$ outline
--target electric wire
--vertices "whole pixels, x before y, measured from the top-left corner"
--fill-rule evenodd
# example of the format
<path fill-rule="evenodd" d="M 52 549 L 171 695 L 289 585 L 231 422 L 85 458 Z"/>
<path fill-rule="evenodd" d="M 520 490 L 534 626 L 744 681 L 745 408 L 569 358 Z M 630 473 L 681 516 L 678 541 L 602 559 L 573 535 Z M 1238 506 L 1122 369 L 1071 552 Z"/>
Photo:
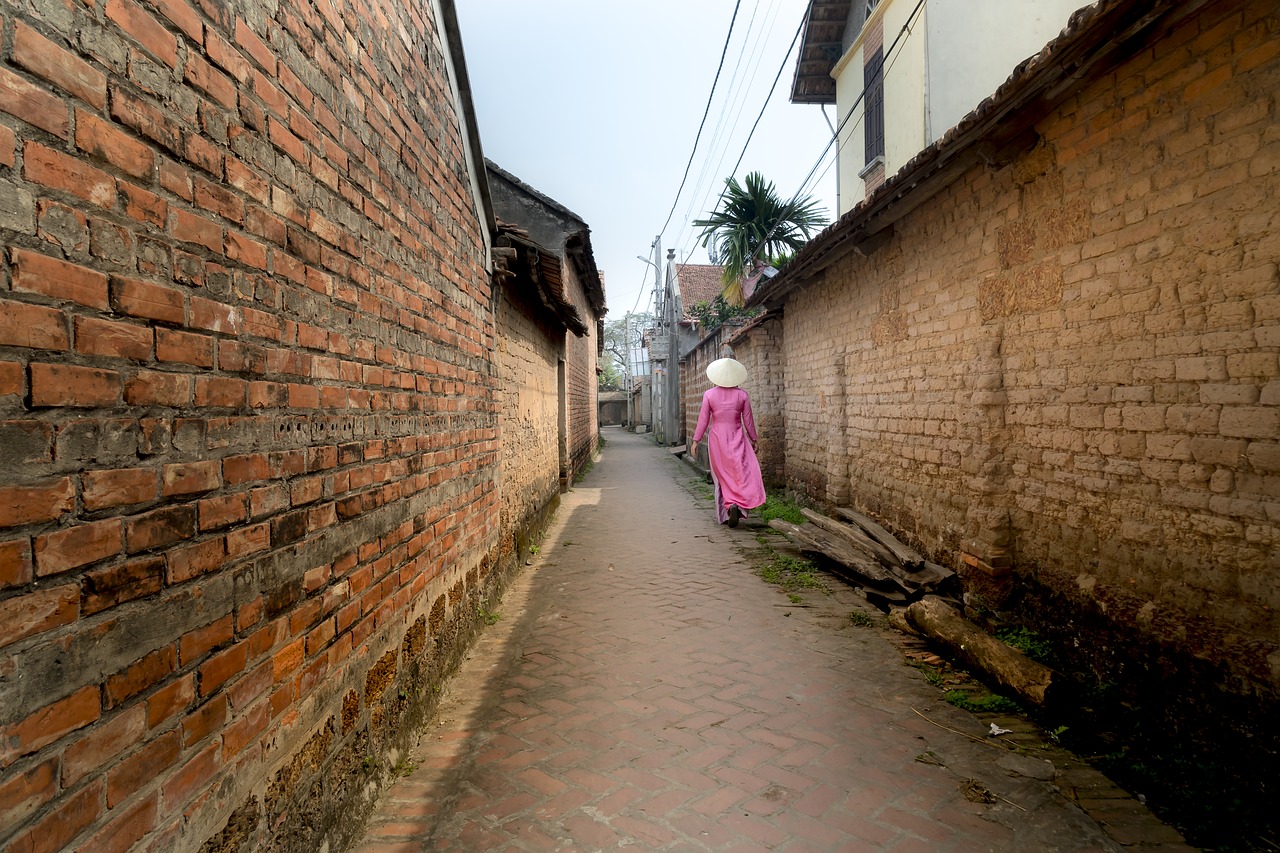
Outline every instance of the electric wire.
<path fill-rule="evenodd" d="M 837 145 L 836 156 L 832 163 L 838 162 L 839 153 L 844 145 L 839 143 L 841 134 L 857 108 L 863 101 L 869 89 L 869 83 L 874 82 L 874 77 L 872 81 L 865 81 L 862 89 L 841 120 L 831 138 L 821 152 L 807 176 L 801 183 L 800 188 L 783 209 L 788 209 L 797 203 L 804 195 L 805 189 L 830 151 L 833 145 Z M 913 22 L 918 15 L 926 0 L 918 0 L 916 5 L 899 31 L 885 53 L 885 57 L 877 71 L 877 77 L 882 81 L 887 71 L 891 70 L 898 57 L 896 50 L 901 40 L 906 33 L 910 32 Z M 782 223 L 780 218 L 761 241 L 746 263 L 749 268 L 758 257 L 759 253 L 777 228 Z M 722 297 L 732 283 L 725 285 L 718 295 Z M 855 122 L 854 126 L 856 129 L 863 116 L 859 116 L 859 122 Z M 823 176 L 832 166 L 828 164 L 827 168 L 823 172 Z M 786 61 L 784 57 L 783 67 L 785 68 Z M 796 35 L 798 39 L 800 30 L 798 30 Z M 793 47 L 796 40 L 793 39 Z M 804 23 L 802 20 L 801 29 Z M 760 114 L 763 115 L 763 108 Z"/>
<path fill-rule="evenodd" d="M 864 81 L 863 88 L 837 127 L 836 132 L 824 148 L 819 157 L 795 194 L 784 209 L 788 209 L 797 203 L 802 196 L 805 188 L 834 144 L 838 145 L 840 135 L 856 109 L 863 101 L 869 89 L 869 81 Z M 878 78 L 881 82 L 884 77 L 887 59 L 893 55 L 904 34 L 908 33 L 913 22 L 926 0 L 918 0 L 917 4 L 885 53 L 886 60 L 882 60 L 873 79 Z M 760 251 L 781 223 L 781 217 L 760 242 L 747 263 L 748 267 L 757 259 Z M 839 149 L 837 146 L 837 158 Z"/>
<path fill-rule="evenodd" d="M 747 22 L 745 31 L 729 81 L 726 93 L 718 115 L 714 131 L 706 148 L 708 152 L 716 151 L 726 124 L 726 119 L 729 114 L 735 98 L 735 90 L 741 79 L 739 74 L 759 9 L 760 0 L 756 0 L 750 17 Z M 685 219 L 687 220 L 694 205 L 694 201 L 711 171 L 712 154 L 708 154 L 704 158 L 691 194 L 689 206 L 686 210 Z"/>
<path fill-rule="evenodd" d="M 736 175 L 751 141 L 768 105 L 771 101 L 777 85 L 793 51 L 804 26 L 805 21 L 803 18 L 800 25 L 797 29 L 789 48 L 781 63 L 778 71 L 762 106 L 754 122 L 733 169 L 730 175 Z"/>
<path fill-rule="evenodd" d="M 782 59 L 772 84 L 748 135 L 742 146 L 730 176 L 736 175 L 762 118 L 773 98 L 778 83 L 784 70 L 787 66 L 805 22 L 803 18 L 796 31 L 786 53 Z M 695 232 L 690 235 L 693 245 L 685 247 L 686 255 L 691 253 L 698 243 L 699 234 Z M 713 189 L 709 187 L 700 204 L 704 207 Z M 685 229 L 682 227 L 681 238 L 683 238 Z M 718 165 L 723 163 L 723 154 Z M 686 228 L 689 217 L 686 215 Z M 755 67 L 758 72 L 759 61 Z M 716 209 L 719 205 L 719 200 L 717 200 Z M 724 153 L 728 153 L 727 147 Z M 754 71 L 752 78 L 754 82 Z"/>
<path fill-rule="evenodd" d="M 836 146 L 836 157 L 832 163 L 838 162 L 838 156 L 844 145 L 840 141 L 840 137 L 848 123 L 852 118 L 859 105 L 863 103 L 869 88 L 869 84 L 875 82 L 876 77 L 882 81 L 887 71 L 891 70 L 897 58 L 896 54 L 898 46 L 904 35 L 910 32 L 913 22 L 918 15 L 926 0 L 918 0 L 916 5 L 908 16 L 906 21 L 896 35 L 885 54 L 885 58 L 880 64 L 875 78 L 870 81 L 864 81 L 863 88 L 840 121 L 830 139 L 818 156 L 813 166 L 794 194 L 784 207 L 784 210 L 793 207 L 804 195 L 806 188 L 834 145 Z M 735 166 L 734 175 L 741 163 L 756 127 L 759 123 L 775 89 L 782 72 L 786 68 L 787 62 L 806 21 L 802 20 L 798 28 L 786 55 L 783 59 L 770 91 L 770 95 L 766 98 L 765 103 L 757 117 L 756 121 L 740 155 L 738 162 Z M 747 262 L 748 267 L 757 260 L 760 252 L 781 223 L 780 218 L 759 243 Z M 717 296 L 723 296 L 732 283 L 725 285 Z M 668 225 L 677 203 L 673 203 L 672 209 L 668 216 L 666 225 Z M 685 174 L 686 178 L 694 156 L 692 153 Z M 824 176 L 830 170 L 832 162 L 822 171 Z M 677 202 L 684 185 L 682 180 L 681 189 L 677 193 Z M 853 126 L 858 126 L 863 116 Z M 721 66 L 725 55 L 722 51 Z M 710 101 L 706 110 L 710 111 Z M 737 13 L 737 6 L 735 6 L 735 18 Z M 728 41 L 725 48 L 727 52 Z M 699 136 L 702 129 L 700 125 Z M 706 117 L 704 113 L 704 123 Z"/>
<path fill-rule="evenodd" d="M 706 211 L 712 197 L 721 191 L 724 181 L 724 162 L 733 153 L 732 149 L 737 144 L 730 142 L 742 119 L 746 100 L 759 72 L 763 57 L 760 55 L 759 41 L 772 24 L 767 24 L 757 34 L 757 44 L 751 48 L 756 60 L 750 70 L 750 78 L 740 90 L 740 95 L 735 102 L 732 125 L 714 165 L 715 180 L 709 180 L 699 197 L 696 189 L 680 229 L 677 242 L 685 256 L 691 255 L 698 245 L 698 234 L 691 224 L 697 212 Z"/>
<path fill-rule="evenodd" d="M 731 40 L 734 26 L 741 2 L 741 0 L 736 0 L 731 21 L 713 83 L 699 128 L 695 137 L 695 141 L 678 190 L 665 222 L 658 235 L 661 236 L 669 225 L 688 177 L 703 129 L 712 104 L 715 92 Z"/>

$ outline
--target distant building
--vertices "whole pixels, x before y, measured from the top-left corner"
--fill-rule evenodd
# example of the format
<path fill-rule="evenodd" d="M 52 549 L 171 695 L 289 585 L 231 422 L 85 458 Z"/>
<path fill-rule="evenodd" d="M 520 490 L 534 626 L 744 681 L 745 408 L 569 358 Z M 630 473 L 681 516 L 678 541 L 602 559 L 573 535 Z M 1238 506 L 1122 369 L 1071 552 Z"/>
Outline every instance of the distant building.
<path fill-rule="evenodd" d="M 558 495 L 593 456 L 598 439 L 597 368 L 603 344 L 602 324 L 605 311 L 603 284 L 594 260 L 588 225 L 573 212 L 486 159 L 486 171 L 497 223 L 496 251 L 499 255 L 501 289 L 496 311 L 498 398 L 502 428 L 501 463 L 502 554 L 523 554 L 535 532 L 558 503 Z"/>

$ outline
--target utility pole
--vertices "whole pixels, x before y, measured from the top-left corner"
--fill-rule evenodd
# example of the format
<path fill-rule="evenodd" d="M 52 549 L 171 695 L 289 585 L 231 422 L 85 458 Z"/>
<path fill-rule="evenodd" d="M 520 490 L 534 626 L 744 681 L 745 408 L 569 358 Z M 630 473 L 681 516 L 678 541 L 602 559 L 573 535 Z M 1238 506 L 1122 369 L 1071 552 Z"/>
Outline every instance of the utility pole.
<path fill-rule="evenodd" d="M 670 366 L 670 329 L 666 327 L 667 305 L 667 294 L 662 275 L 660 234 L 653 240 L 654 259 L 652 263 L 655 269 L 655 294 L 657 298 L 657 328 L 666 335 L 668 349 L 664 362 L 669 372 Z M 665 382 L 659 381 L 660 377 L 653 375 L 651 385 L 651 417 L 656 435 L 656 440 L 660 443 L 666 443 L 665 392 Z M 658 359 L 652 357 L 651 372 L 656 371 Z"/>
<path fill-rule="evenodd" d="M 626 428 L 634 432 L 635 426 L 633 408 L 632 354 L 631 343 L 631 314 L 629 310 L 624 318 L 623 371 L 623 386 L 626 393 L 626 405 L 627 417 Z"/>
<path fill-rule="evenodd" d="M 667 265 L 665 278 L 667 295 L 667 311 L 669 335 L 666 411 L 667 430 L 666 435 L 666 444 L 671 445 L 678 444 L 679 432 L 677 415 L 680 401 L 678 367 L 679 347 L 678 343 L 679 313 L 674 259 L 676 254 L 675 249 L 669 249 L 667 255 Z"/>

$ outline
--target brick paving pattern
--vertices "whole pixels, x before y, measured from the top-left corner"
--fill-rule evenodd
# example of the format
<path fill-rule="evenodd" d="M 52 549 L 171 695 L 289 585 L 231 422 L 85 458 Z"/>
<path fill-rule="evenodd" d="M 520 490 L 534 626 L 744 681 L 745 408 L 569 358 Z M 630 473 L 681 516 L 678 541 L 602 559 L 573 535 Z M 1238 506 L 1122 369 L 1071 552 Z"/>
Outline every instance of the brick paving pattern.
<path fill-rule="evenodd" d="M 809 591 L 798 605 L 757 575 L 749 560 L 758 530 L 746 524 L 734 531 L 717 524 L 688 467 L 643 437 L 607 429 L 608 444 L 592 472 L 567 495 L 537 557 L 505 595 L 497 624 L 488 628 L 447 690 L 438 717 L 381 801 L 358 853 L 425 851 L 751 850 L 810 851 L 1116 851 L 1124 848 L 1058 786 L 1001 767 L 1007 754 L 984 742 L 985 723 L 949 705 L 905 662 L 889 628 L 855 626 L 848 616 L 861 603 L 854 591 L 836 584 L 831 596 Z M 1181 838 L 1146 815 L 1145 849 L 1183 849 Z"/>

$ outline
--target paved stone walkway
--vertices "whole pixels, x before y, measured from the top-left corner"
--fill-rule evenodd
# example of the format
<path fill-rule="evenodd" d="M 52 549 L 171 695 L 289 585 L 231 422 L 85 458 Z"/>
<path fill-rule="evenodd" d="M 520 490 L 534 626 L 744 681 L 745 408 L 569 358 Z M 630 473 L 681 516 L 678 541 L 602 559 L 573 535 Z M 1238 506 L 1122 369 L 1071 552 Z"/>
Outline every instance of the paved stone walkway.
<path fill-rule="evenodd" d="M 749 562 L 758 528 L 719 526 L 693 471 L 645 437 L 612 429 L 601 457 L 584 481 L 567 494 L 539 554 L 503 598 L 498 623 L 487 629 L 443 698 L 439 717 L 408 761 L 415 770 L 396 780 L 384 796 L 358 853 L 417 851 L 590 851 L 623 848 L 680 851 L 1116 851 L 1131 843 L 1145 850 L 1186 850 L 1178 837 L 1117 789 L 1102 794 L 1101 806 L 1141 817 L 1129 839 L 1108 831 L 1084 810 L 1040 753 L 1017 755 L 988 740 L 986 723 L 941 701 L 940 692 L 904 663 L 902 648 L 877 612 L 874 627 L 859 627 L 849 617 L 854 609 L 872 613 L 854 591 L 834 581 L 831 595 L 808 590 L 799 604 L 758 576 Z"/>

